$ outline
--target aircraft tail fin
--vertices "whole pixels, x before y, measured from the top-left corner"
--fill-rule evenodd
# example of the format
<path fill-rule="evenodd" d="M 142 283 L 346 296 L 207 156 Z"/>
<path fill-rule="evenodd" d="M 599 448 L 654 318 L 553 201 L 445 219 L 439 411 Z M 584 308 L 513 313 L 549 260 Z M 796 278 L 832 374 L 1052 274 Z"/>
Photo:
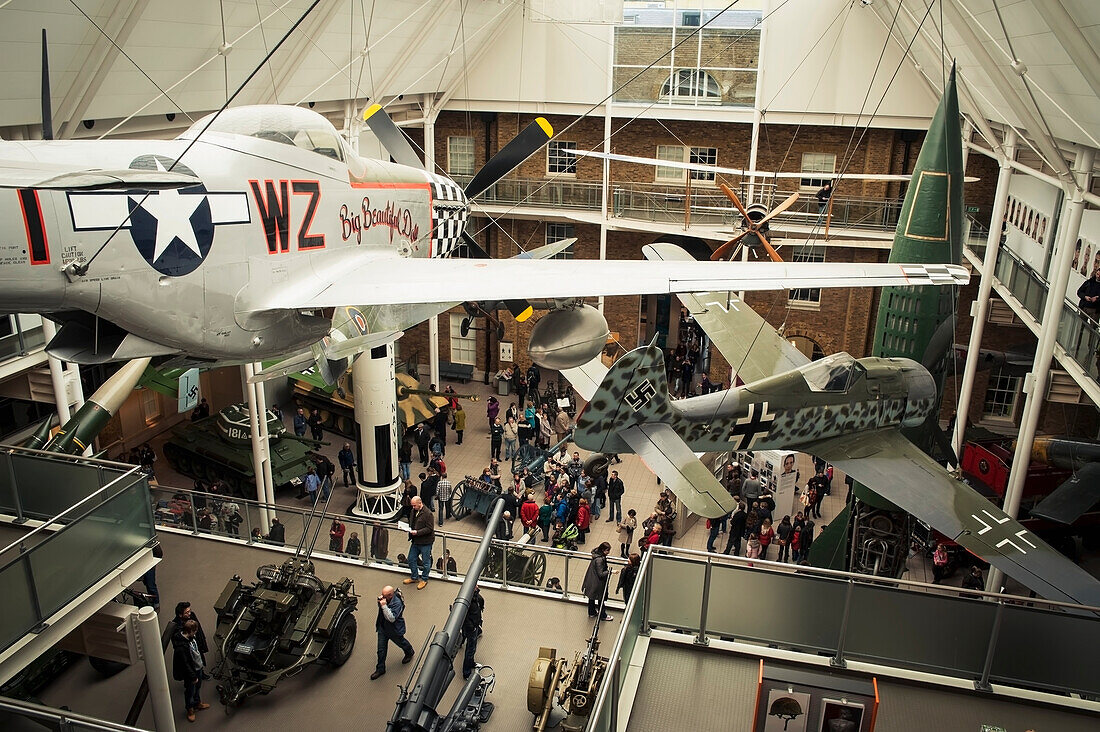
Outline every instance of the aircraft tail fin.
<path fill-rule="evenodd" d="M 632 451 L 619 434 L 633 426 L 650 422 L 666 422 L 672 416 L 663 354 L 654 341 L 647 346 L 632 351 L 618 359 L 608 372 L 600 386 L 578 419 L 574 440 L 585 449 L 614 453 Z"/>

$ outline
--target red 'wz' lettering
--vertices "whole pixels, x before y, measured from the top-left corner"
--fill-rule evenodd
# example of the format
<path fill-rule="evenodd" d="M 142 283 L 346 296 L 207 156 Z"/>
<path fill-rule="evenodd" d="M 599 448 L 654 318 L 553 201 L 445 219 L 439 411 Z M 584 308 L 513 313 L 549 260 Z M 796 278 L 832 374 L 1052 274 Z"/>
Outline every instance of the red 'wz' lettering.
<path fill-rule="evenodd" d="M 309 230 L 315 216 L 321 196 L 319 181 L 264 180 L 262 189 L 259 181 L 252 180 L 250 185 L 264 230 L 269 253 L 289 252 L 290 191 L 295 195 L 309 195 L 309 200 L 297 234 L 297 246 L 299 251 L 325 247 L 325 234 L 311 234 Z"/>

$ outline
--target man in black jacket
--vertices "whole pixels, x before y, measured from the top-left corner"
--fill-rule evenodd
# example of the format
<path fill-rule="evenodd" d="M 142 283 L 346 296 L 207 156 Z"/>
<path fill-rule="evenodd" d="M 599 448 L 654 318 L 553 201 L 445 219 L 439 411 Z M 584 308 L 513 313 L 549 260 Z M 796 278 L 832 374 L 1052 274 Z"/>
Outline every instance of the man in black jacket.
<path fill-rule="evenodd" d="M 479 639 L 482 634 L 484 599 L 480 593 L 479 588 L 475 586 L 469 607 L 461 629 L 466 645 L 462 671 L 462 676 L 464 680 L 469 678 L 476 666 L 475 655 Z"/>
<path fill-rule="evenodd" d="M 746 507 L 744 502 L 739 501 L 737 506 L 729 518 L 729 533 L 724 551 L 725 554 L 730 555 L 732 550 L 733 557 L 739 555 L 741 542 L 746 527 L 747 515 Z"/>
<path fill-rule="evenodd" d="M 1094 320 L 1100 320 L 1100 268 L 1097 268 L 1089 279 L 1085 280 L 1079 288 L 1076 295 L 1080 298 L 1078 308 L 1086 315 Z"/>
<path fill-rule="evenodd" d="M 619 478 L 617 471 L 612 470 L 607 481 L 607 496 L 610 503 L 608 510 L 608 515 L 604 522 L 610 522 L 612 521 L 621 522 L 622 518 L 621 500 L 625 490 L 624 482 Z"/>
<path fill-rule="evenodd" d="M 206 638 L 199 622 L 192 612 L 190 602 L 179 602 L 176 608 L 176 616 L 170 625 L 171 631 L 171 642 L 174 650 L 173 667 L 173 678 L 184 683 L 185 706 L 188 722 L 195 722 L 195 711 L 208 709 L 210 705 L 202 702 L 200 697 L 201 683 L 206 676 L 204 655 L 208 650 Z"/>

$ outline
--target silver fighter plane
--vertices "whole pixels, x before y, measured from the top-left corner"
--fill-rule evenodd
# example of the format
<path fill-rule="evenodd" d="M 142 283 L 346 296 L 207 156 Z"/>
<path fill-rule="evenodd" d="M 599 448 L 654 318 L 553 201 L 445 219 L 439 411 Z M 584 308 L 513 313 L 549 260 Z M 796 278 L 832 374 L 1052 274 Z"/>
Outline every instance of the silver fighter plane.
<path fill-rule="evenodd" d="M 49 352 L 81 364 L 150 356 L 169 363 L 230 364 L 300 354 L 287 368 L 310 359 L 345 359 L 461 302 L 503 300 L 518 318 L 530 313 L 527 299 L 565 302 L 587 296 L 690 291 L 963 283 L 969 278 L 964 268 L 885 264 L 651 262 L 643 261 L 538 261 L 553 251 L 504 260 L 450 258 L 473 241 L 465 229 L 470 201 L 553 137 L 549 123 L 540 118 L 492 158 L 464 189 L 447 177 L 424 170 L 407 140 L 376 105 L 364 115 L 397 163 L 360 158 L 323 117 L 303 107 L 263 106 L 233 108 L 200 120 L 176 140 L 0 141 L 0 239 L 0 312 L 38 312 L 62 324 Z"/>
<path fill-rule="evenodd" d="M 937 406 L 935 382 L 923 366 L 906 358 L 854 358 L 844 352 L 811 362 L 766 323 L 755 311 L 725 291 L 681 296 L 682 302 L 747 384 L 726 391 L 675 401 L 669 399 L 662 351 L 652 345 L 627 353 L 612 366 L 578 419 L 574 440 L 583 448 L 607 453 L 636 452 L 660 475 L 689 509 L 714 519 L 732 508 L 732 498 L 694 455 L 698 452 L 784 448 L 805 451 L 829 462 L 1048 599 L 1100 606 L 1100 583 L 944 469 L 901 435 L 897 428 L 921 424 Z M 682 249 L 665 243 L 646 247 L 646 256 L 671 262 L 689 257 Z M 584 373 L 567 374 L 584 384 Z M 589 381 L 598 370 L 588 371 Z"/>

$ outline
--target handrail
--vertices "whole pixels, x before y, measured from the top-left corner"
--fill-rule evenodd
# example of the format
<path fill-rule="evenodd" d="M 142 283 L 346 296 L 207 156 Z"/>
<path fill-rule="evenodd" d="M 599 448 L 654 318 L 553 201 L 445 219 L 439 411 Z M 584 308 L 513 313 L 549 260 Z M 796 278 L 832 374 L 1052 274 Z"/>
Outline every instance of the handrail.
<path fill-rule="evenodd" d="M 139 467 L 90 458 L 79 458 L 92 466 L 128 468 L 124 473 L 50 519 L 44 520 L 41 524 L 0 550 L 0 557 L 24 542 L 33 535 L 46 530 L 58 523 L 60 519 L 86 503 L 99 496 L 124 478 L 139 471 Z M 78 463 L 77 456 L 6 446 L 2 449 L 9 454 L 27 454 L 53 458 L 71 458 L 70 462 Z M 133 484 L 129 483 L 123 490 Z"/>
<path fill-rule="evenodd" d="M 790 574 L 816 576 L 864 585 L 881 587 L 888 586 L 917 590 L 955 599 L 960 591 L 970 596 L 979 596 L 1012 604 L 1035 606 L 1040 605 L 1055 609 L 1092 612 L 1100 615 L 1100 607 L 1046 599 L 966 589 L 894 578 L 875 576 L 830 569 L 784 563 L 771 560 L 751 559 L 722 554 L 718 555 L 681 547 L 657 545 L 650 549 L 669 556 L 683 555 L 702 561 L 741 566 L 749 569 L 777 574 Z"/>
<path fill-rule="evenodd" d="M 608 656 L 608 665 L 605 675 L 603 684 L 598 694 L 589 718 L 593 720 L 598 720 L 613 684 L 608 681 L 614 678 L 621 661 L 620 657 L 624 641 L 628 631 L 627 625 L 643 595 L 637 582 L 623 612 L 622 621 L 613 646 Z M 649 568 L 651 553 L 646 550 L 638 570 L 637 578 L 650 582 Z M 617 705 L 617 699 L 611 703 Z M 620 690 L 614 689 L 616 695 Z"/>
<path fill-rule="evenodd" d="M 68 710 L 63 710 L 8 697 L 0 697 L 0 711 L 6 711 L 13 714 L 39 720 L 54 721 L 58 723 L 59 729 L 69 729 L 74 722 L 85 729 L 102 730 L 109 732 L 146 732 L 139 728 L 96 718 Z"/>

